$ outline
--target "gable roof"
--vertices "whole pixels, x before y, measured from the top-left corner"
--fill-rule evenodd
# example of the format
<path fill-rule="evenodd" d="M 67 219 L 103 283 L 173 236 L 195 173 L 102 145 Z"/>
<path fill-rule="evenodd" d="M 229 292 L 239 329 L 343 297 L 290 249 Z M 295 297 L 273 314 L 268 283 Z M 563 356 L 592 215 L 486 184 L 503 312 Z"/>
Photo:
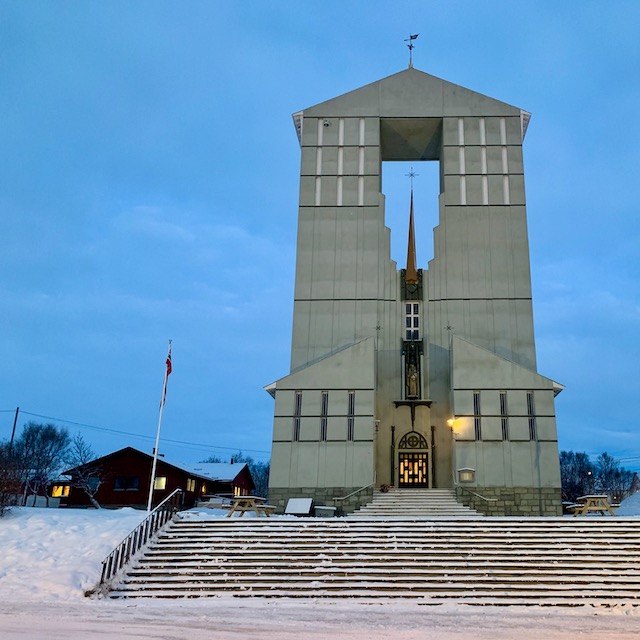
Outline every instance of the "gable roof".
<path fill-rule="evenodd" d="M 479 116 L 519 116 L 522 120 L 522 136 L 523 140 L 531 114 L 517 107 L 439 78 L 411 67 L 382 79 L 300 111 L 293 115 L 295 125 L 300 139 L 304 116 L 321 118 L 340 117 L 424 118 Z"/>
<path fill-rule="evenodd" d="M 168 460 L 166 457 L 159 456 L 158 461 L 192 476 L 206 480 L 214 480 L 230 482 L 236 479 L 247 465 L 246 463 L 199 463 L 195 465 L 189 465 L 176 461 Z M 87 463 L 91 465 L 102 465 L 109 462 L 109 460 L 120 456 L 126 452 L 130 452 L 149 459 L 150 462 L 153 458 L 153 455 L 132 447 L 128 446 Z M 75 467 L 62 472 L 62 475 L 71 475 L 79 467 Z"/>

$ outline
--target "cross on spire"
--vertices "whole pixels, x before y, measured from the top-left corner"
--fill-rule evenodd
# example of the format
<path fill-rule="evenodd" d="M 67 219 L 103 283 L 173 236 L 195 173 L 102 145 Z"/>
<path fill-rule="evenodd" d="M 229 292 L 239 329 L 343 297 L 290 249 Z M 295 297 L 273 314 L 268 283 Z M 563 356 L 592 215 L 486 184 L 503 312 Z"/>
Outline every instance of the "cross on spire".
<path fill-rule="evenodd" d="M 404 175 L 410 178 L 411 193 L 412 191 L 413 193 L 413 181 L 414 177 L 420 175 L 415 172 L 414 173 L 413 167 L 411 167 L 409 173 L 408 173 Z"/>
<path fill-rule="evenodd" d="M 414 47 L 413 41 L 417 39 L 419 35 L 420 34 L 410 34 L 408 38 L 403 41 L 410 43 L 406 45 L 408 47 L 410 55 L 409 59 L 409 63 L 408 67 L 413 69 L 412 55 L 412 51 Z"/>

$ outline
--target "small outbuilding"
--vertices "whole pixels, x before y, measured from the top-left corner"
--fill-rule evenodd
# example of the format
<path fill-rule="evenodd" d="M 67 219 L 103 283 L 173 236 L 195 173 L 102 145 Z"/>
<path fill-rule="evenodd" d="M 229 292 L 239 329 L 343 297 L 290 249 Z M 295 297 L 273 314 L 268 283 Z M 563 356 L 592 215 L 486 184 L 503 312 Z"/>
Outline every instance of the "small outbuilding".
<path fill-rule="evenodd" d="M 53 489 L 61 501 L 59 506 L 78 507 L 91 507 L 91 500 L 78 481 L 81 475 L 89 480 L 88 485 L 98 486 L 95 497 L 100 506 L 146 508 L 149 492 L 153 456 L 133 447 L 126 447 L 97 459 L 86 465 L 69 469 L 61 474 L 70 478 L 69 482 L 57 484 Z M 195 465 L 187 465 L 159 456 L 157 465 L 152 504 L 156 506 L 177 488 L 183 489 L 183 506 L 191 508 L 201 496 L 215 494 L 250 495 L 255 486 L 248 465 L 244 463 L 199 463 Z"/>

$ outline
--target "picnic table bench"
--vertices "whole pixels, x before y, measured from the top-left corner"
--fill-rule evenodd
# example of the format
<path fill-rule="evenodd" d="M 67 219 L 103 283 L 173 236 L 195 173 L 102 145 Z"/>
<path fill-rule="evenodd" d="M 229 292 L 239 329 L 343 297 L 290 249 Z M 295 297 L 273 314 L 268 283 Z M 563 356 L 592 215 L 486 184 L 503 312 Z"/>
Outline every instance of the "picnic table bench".
<path fill-rule="evenodd" d="M 261 515 L 268 517 L 275 511 L 276 507 L 271 505 L 265 504 L 266 499 L 258 496 L 235 496 L 231 498 L 232 504 L 226 517 L 232 517 L 234 513 L 239 513 L 238 517 L 242 517 L 247 511 L 254 511 L 257 517 L 261 517 Z"/>
<path fill-rule="evenodd" d="M 595 494 L 591 495 L 587 495 L 577 498 L 577 503 L 573 505 L 569 505 L 568 509 L 573 512 L 573 517 L 580 515 L 585 516 L 591 513 L 599 513 L 604 517 L 608 512 L 611 516 L 615 516 L 615 510 L 620 506 L 616 504 L 610 504 L 606 494 Z"/>

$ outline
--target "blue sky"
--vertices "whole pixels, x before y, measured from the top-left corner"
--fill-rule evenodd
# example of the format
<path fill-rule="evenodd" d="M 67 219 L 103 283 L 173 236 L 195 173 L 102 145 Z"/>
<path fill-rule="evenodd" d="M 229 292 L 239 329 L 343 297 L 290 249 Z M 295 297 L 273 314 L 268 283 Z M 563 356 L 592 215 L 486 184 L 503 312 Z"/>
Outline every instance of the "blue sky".
<path fill-rule="evenodd" d="M 0 345 L 0 439 L 10 436 L 15 408 L 20 405 L 19 425 L 48 416 L 84 435 L 99 455 L 129 444 L 150 451 L 155 435 L 168 338 L 173 339 L 173 363 L 163 424 L 162 450 L 170 457 L 190 462 L 240 449 L 263 460 L 269 456 L 273 403 L 262 387 L 288 373 L 297 212 L 299 149 L 290 114 L 401 70 L 408 64 L 404 37 L 419 32 L 414 58 L 416 68 L 533 112 L 524 149 L 539 372 L 567 386 L 556 402 L 560 447 L 596 454 L 606 450 L 632 468 L 640 468 L 639 381 L 640 269 L 639 210 L 640 2 L 517 2 L 510 0 L 426 2 L 167 2 L 163 1 L 0 2 Z M 416 166 L 416 207 L 419 260 L 426 267 L 436 218 L 433 167 Z M 403 259 L 406 234 L 407 166 L 384 167 L 394 258 Z"/>

